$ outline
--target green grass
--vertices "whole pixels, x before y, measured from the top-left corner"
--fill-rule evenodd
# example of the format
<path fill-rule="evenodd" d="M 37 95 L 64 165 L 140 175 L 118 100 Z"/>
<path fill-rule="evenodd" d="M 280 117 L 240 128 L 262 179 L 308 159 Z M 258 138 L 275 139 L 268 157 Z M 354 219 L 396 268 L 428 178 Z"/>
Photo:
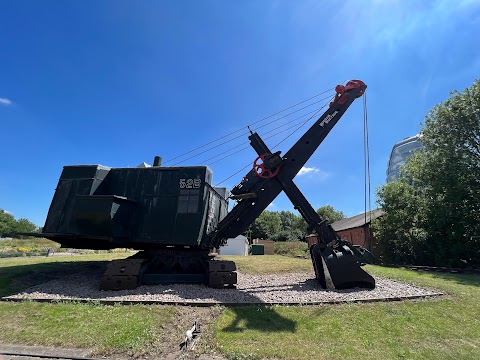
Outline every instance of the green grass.
<path fill-rule="evenodd" d="M 47 304 L 30 302 L 20 303 L 0 303 L 0 322 L 2 330 L 0 334 L 0 343 L 53 346 L 93 349 L 97 354 L 122 353 L 130 355 L 138 355 L 149 351 L 158 344 L 162 336 L 168 329 L 166 325 L 172 320 L 175 311 L 174 307 L 158 306 L 104 306 L 89 304 L 75 304 L 69 303 Z"/>
<path fill-rule="evenodd" d="M 166 306 L 101 306 L 95 303 L 83 304 L 68 303 L 46 304 L 26 301 L 18 303 L 0 302 L 0 342 L 17 344 L 72 347 L 93 349 L 98 354 L 122 353 L 134 356 L 152 351 L 155 347 L 161 347 L 161 340 L 175 313 L 175 308 Z M 89 266 L 100 266 L 113 259 L 124 258 L 131 253 L 107 253 L 89 255 L 0 259 L 0 296 L 5 296 L 25 289 L 36 284 L 83 269 Z"/>
<path fill-rule="evenodd" d="M 285 272 L 298 272 L 313 271 L 311 260 L 307 259 L 290 257 L 278 255 L 260 255 L 258 256 L 249 256 L 245 257 L 239 256 L 222 256 L 222 258 L 235 261 L 236 264 L 239 271 L 243 273 L 255 275 L 280 273 Z"/>
<path fill-rule="evenodd" d="M 445 291 L 450 295 L 435 300 L 295 307 L 265 306 L 236 307 L 226 308 L 218 318 L 213 328 L 214 338 L 211 342 L 229 358 L 329 359 L 480 359 L 480 276 L 439 273 L 426 273 L 367 265 L 367 272 Z M 135 356 L 162 346 L 175 322 L 175 314 L 183 309 L 164 306 L 102 306 L 94 304 L 75 304 L 69 303 L 45 304 L 32 302 L 10 303 L 2 302 L 0 308 L 0 342 L 5 343 L 50 345 L 93 349 L 99 354 L 121 353 Z M 127 256 L 129 254 L 106 254 L 41 258 L 22 258 L 0 259 L 0 292 L 4 295 L 59 274 L 75 270 L 82 266 L 96 266 L 104 261 Z M 255 274 L 278 273 L 288 271 L 312 271 L 310 260 L 265 255 L 246 257 L 226 257 L 235 261 L 241 272 Z"/>
<path fill-rule="evenodd" d="M 377 275 L 385 276 L 446 291 L 450 296 L 435 300 L 388 303 L 353 304 L 297 307 L 261 307 L 229 308 L 219 318 L 215 326 L 216 344 L 228 358 L 234 358 L 336 359 L 471 359 L 480 358 L 480 275 L 460 275 L 436 273 L 419 273 L 407 270 L 384 268 L 376 266 L 368 266 L 367 271 Z"/>

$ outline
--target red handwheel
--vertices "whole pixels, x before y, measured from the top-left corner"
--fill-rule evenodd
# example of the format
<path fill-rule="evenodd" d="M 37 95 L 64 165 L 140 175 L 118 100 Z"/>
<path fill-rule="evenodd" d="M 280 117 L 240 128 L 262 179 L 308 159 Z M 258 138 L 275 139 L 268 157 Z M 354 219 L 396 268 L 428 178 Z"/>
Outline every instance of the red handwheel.
<path fill-rule="evenodd" d="M 266 154 L 259 155 L 255 160 L 253 164 L 253 167 L 255 171 L 255 174 L 260 177 L 266 179 L 276 176 L 279 171 L 280 167 L 278 166 L 272 169 L 266 168 L 265 165 L 265 158 L 271 154 L 264 153 Z"/>

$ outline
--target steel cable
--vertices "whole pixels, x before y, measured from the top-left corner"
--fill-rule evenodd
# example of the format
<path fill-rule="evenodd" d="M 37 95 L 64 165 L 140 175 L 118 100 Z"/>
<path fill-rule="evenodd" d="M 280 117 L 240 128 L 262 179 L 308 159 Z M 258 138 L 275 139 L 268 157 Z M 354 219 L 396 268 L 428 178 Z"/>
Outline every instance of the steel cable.
<path fill-rule="evenodd" d="M 168 160 L 164 161 L 164 164 L 168 163 L 172 161 L 180 158 L 186 155 L 196 151 L 214 143 L 237 133 L 243 131 L 249 127 L 262 122 L 280 114 L 299 105 L 309 101 L 317 97 L 333 90 L 335 88 L 331 88 L 311 97 L 295 104 L 275 113 L 263 118 L 237 130 L 225 135 L 220 137 L 196 148 L 174 157 Z M 320 100 L 299 110 L 295 112 L 297 112 L 322 100 Z M 276 120 L 277 121 L 292 114 L 292 113 L 284 116 Z"/>
<path fill-rule="evenodd" d="M 198 166 L 207 163 L 212 160 L 221 156 L 230 151 L 239 148 L 237 147 L 243 145 L 247 145 L 250 143 L 248 142 L 244 142 L 236 146 L 226 150 L 223 152 L 207 159 L 203 161 L 199 164 L 196 165 Z M 301 115 L 301 116 L 294 119 L 289 123 L 284 124 L 277 127 L 276 130 L 289 125 L 292 125 L 292 123 L 298 123 L 297 120 L 304 118 L 304 117 L 313 113 L 318 113 L 318 111 L 322 108 L 319 108 L 305 114 Z M 282 133 L 286 130 L 290 129 L 296 126 L 297 125 L 294 125 L 280 132 L 276 132 L 275 135 Z M 268 134 L 268 132 L 261 135 L 262 136 Z M 258 127 L 260 128 L 255 129 L 255 132 L 256 131 L 262 127 Z M 249 146 L 245 147 L 249 149 Z"/>
<path fill-rule="evenodd" d="M 302 123 L 290 134 L 281 141 L 274 146 L 274 148 L 278 146 L 292 135 L 307 123 L 320 111 L 326 106 L 327 106 L 329 102 L 325 104 L 320 108 L 316 110 L 315 109 L 315 114 L 314 114 Z M 241 169 L 236 172 L 218 183 L 214 186 L 217 186 L 222 183 L 228 180 L 242 171 L 249 166 L 251 166 L 252 162 L 249 162 L 248 164 Z M 208 165 L 221 161 L 242 151 L 248 148 L 249 148 L 249 146 L 245 146 L 247 147 L 242 148 L 235 152 L 227 156 L 213 162 Z M 272 138 L 292 128 L 296 127 L 298 125 L 295 125 L 274 134 L 263 139 L 266 140 Z M 306 114 L 307 115 L 311 113 Z"/>
<path fill-rule="evenodd" d="M 365 247 L 367 240 L 367 229 L 368 231 L 367 222 L 367 182 L 368 184 L 368 208 L 369 220 L 372 221 L 371 208 L 371 188 L 370 165 L 369 145 L 368 128 L 368 114 L 367 109 L 366 92 L 363 96 L 364 118 L 364 206 L 365 210 L 364 217 L 365 226 L 364 231 L 364 242 L 363 247 Z"/>
<path fill-rule="evenodd" d="M 191 156 L 176 163 L 170 166 L 176 166 L 203 154 L 220 147 L 235 140 L 244 136 L 249 133 L 247 132 L 241 134 L 231 139 L 214 146 L 201 152 Z M 263 128 L 294 114 L 318 103 L 321 102 L 330 97 L 326 97 L 319 100 L 308 105 L 283 116 L 268 123 L 262 125 L 256 128 L 255 131 L 259 129 Z M 310 112 L 305 114 L 300 117 L 293 120 L 294 121 L 318 110 L 314 110 Z M 284 125 L 280 126 L 281 127 Z"/>

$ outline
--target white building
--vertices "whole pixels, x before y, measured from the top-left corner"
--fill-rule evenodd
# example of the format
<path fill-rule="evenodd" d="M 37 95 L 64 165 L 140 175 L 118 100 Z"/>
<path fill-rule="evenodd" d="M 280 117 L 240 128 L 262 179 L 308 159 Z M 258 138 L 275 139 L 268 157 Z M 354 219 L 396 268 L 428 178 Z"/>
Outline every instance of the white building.
<path fill-rule="evenodd" d="M 249 245 L 248 240 L 244 235 L 240 235 L 235 238 L 229 238 L 225 246 L 222 246 L 219 250 L 219 255 L 229 255 L 248 256 Z"/>

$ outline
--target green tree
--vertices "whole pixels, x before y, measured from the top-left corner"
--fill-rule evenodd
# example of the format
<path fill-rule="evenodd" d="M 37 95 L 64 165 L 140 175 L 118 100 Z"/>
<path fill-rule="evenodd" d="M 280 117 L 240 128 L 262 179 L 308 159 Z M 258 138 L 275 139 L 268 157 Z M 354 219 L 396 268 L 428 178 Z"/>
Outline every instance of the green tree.
<path fill-rule="evenodd" d="M 378 236 L 388 246 L 393 241 L 404 244 L 406 240 L 400 234 L 410 234 L 410 258 L 406 255 L 405 260 L 443 266 L 480 265 L 480 164 L 480 81 L 476 80 L 472 87 L 460 92 L 455 92 L 444 102 L 436 106 L 429 112 L 422 129 L 424 149 L 409 159 L 396 185 L 387 184 L 378 191 L 378 202 L 385 211 L 385 215 L 377 222 Z M 399 206 L 395 207 L 394 201 L 412 208 L 405 213 Z M 397 247 L 386 247 L 386 252 L 397 251 Z"/>
<path fill-rule="evenodd" d="M 279 241 L 300 241 L 305 235 L 300 226 L 299 228 L 299 220 L 304 221 L 300 217 L 289 211 L 279 211 L 278 214 L 281 220 L 281 230 L 274 236 L 274 240 Z"/>
<path fill-rule="evenodd" d="M 15 232 L 15 226 L 16 222 L 14 217 L 9 213 L 4 210 L 0 209 L 0 237 L 12 237 Z"/>
<path fill-rule="evenodd" d="M 293 229 L 295 224 L 296 216 L 293 212 L 287 211 L 281 211 L 277 213 L 280 218 L 282 227 L 282 230 L 291 230 Z"/>
<path fill-rule="evenodd" d="M 38 232 L 39 228 L 35 224 L 24 218 L 18 219 L 20 220 L 15 220 L 14 216 L 4 210 L 0 209 L 0 237 L 18 237 L 23 238 L 26 236 L 20 236 L 16 233 L 27 232 Z"/>
<path fill-rule="evenodd" d="M 422 248 L 425 244 L 425 235 L 423 231 L 424 218 L 421 212 L 425 207 L 421 205 L 422 197 L 419 196 L 414 187 L 410 186 L 404 179 L 398 181 L 389 183 L 382 187 L 378 191 L 378 202 L 384 213 L 381 218 L 378 218 L 373 221 L 373 227 L 376 231 L 375 236 L 383 241 L 384 247 L 387 249 L 384 260 L 386 263 L 405 264 L 413 264 L 417 263 L 428 262 L 425 258 L 420 259 L 416 257 L 425 255 Z"/>
<path fill-rule="evenodd" d="M 318 209 L 317 208 L 317 212 L 323 219 L 327 219 L 330 224 L 338 220 L 344 219 L 345 217 L 344 213 L 341 211 L 336 210 L 330 205 L 325 205 L 327 206 L 323 206 Z"/>
<path fill-rule="evenodd" d="M 267 211 L 263 211 L 262 213 L 255 221 L 252 225 L 252 238 L 262 238 L 266 240 L 268 239 L 272 240 L 276 238 L 280 232 L 282 228 L 282 222 L 280 217 L 277 212 Z"/>
<path fill-rule="evenodd" d="M 18 220 L 17 220 L 14 227 L 15 233 L 29 233 L 36 232 L 38 231 L 38 227 L 33 223 L 27 219 L 23 218 L 22 218 Z M 24 238 L 28 236 L 22 235 L 16 235 L 16 237 L 20 238 Z"/>
<path fill-rule="evenodd" d="M 303 237 L 307 235 L 308 235 L 308 226 L 305 220 L 299 215 L 295 217 L 295 220 L 293 225 L 294 229 L 301 233 Z"/>

